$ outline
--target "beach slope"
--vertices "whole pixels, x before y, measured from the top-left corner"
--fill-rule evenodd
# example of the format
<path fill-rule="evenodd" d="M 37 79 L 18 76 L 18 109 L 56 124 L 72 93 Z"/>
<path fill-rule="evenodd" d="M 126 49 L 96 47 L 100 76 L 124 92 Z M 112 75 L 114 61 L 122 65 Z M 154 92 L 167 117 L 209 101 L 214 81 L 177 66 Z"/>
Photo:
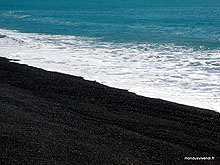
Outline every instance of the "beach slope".
<path fill-rule="evenodd" d="M 220 159 L 220 114 L 213 111 L 182 105 L 157 99 L 146 98 L 127 91 L 108 87 L 93 81 L 87 81 L 82 78 L 44 70 L 11 62 L 4 58 L 0 58 L 0 164 L 108 164 L 147 164 L 151 165 L 156 164 L 168 165 L 189 164 L 218 164 Z M 213 160 L 186 160 L 186 157 L 212 157 Z"/>

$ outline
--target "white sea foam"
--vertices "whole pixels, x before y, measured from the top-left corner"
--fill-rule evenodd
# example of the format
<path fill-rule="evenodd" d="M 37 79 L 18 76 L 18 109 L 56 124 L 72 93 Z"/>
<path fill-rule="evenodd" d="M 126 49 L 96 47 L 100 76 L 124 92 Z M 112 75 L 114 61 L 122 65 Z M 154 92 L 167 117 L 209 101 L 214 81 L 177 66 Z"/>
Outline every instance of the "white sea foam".
<path fill-rule="evenodd" d="M 60 72 L 84 77 L 85 79 L 94 80 L 109 86 L 126 89 L 137 94 L 149 97 L 158 98 L 184 104 L 220 111 L 220 50 L 201 51 L 197 51 L 188 48 L 171 45 L 146 44 L 123 43 L 119 44 L 107 42 L 100 42 L 94 39 L 71 36 L 51 35 L 20 33 L 16 31 L 6 30 L 0 29 L 0 34 L 8 36 L 0 39 L 0 56 L 20 60 L 19 63 L 27 64 L 33 66 L 42 68 L 47 70 Z"/>

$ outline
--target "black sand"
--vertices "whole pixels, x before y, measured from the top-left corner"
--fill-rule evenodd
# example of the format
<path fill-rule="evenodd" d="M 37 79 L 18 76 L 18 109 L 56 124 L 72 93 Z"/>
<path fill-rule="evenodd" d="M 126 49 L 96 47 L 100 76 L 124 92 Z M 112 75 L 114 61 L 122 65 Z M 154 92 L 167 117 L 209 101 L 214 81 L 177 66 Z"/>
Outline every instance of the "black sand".
<path fill-rule="evenodd" d="M 186 106 L 157 99 L 152 99 L 135 95 L 126 91 L 108 87 L 95 82 L 86 81 L 81 78 L 47 71 L 10 62 L 6 59 L 0 57 L 0 161 L 0 165 L 9 164 L 115 164 L 142 164 L 151 165 L 155 164 L 162 165 L 197 164 L 220 164 L 220 114 L 213 111 Z M 205 157 L 211 156 L 216 158 L 213 160 L 199 160 L 195 161 L 184 160 L 184 156 Z"/>

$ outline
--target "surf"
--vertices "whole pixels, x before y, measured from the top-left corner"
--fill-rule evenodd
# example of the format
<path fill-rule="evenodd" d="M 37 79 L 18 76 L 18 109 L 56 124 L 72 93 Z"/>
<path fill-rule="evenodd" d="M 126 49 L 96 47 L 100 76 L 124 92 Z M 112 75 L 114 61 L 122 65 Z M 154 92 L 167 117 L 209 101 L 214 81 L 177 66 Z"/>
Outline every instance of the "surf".
<path fill-rule="evenodd" d="M 8 36 L 0 39 L 0 53 L 2 57 L 19 60 L 16 62 L 45 69 L 50 71 L 54 71 L 83 77 L 88 80 L 93 80 L 109 86 L 128 90 L 137 94 L 149 97 L 162 99 L 175 102 L 209 109 L 219 111 L 220 89 L 219 85 L 220 79 L 219 73 L 220 69 L 219 60 L 220 50 L 203 50 L 197 51 L 192 48 L 177 46 L 172 44 L 132 43 L 124 43 L 102 42 L 95 38 L 71 36 L 67 35 L 55 35 L 28 33 L 23 33 L 16 31 L 0 29 L 0 34 Z"/>

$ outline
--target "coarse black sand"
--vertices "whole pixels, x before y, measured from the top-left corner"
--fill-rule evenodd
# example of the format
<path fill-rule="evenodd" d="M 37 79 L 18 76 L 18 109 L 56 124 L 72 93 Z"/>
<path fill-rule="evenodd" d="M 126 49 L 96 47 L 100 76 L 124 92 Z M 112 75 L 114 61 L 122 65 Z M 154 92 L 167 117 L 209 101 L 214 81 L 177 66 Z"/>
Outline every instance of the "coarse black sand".
<path fill-rule="evenodd" d="M 213 111 L 178 104 L 157 99 L 153 99 L 135 95 L 127 91 L 108 87 L 92 81 L 87 81 L 82 78 L 48 71 L 11 62 L 5 58 L 0 58 L 0 165 L 25 164 L 55 164 L 59 165 L 66 164 L 86 164 L 90 165 L 95 164 L 113 164 L 117 165 L 122 164 L 166 165 L 199 164 L 213 164 L 220 165 L 220 114 Z M 214 160 L 184 160 L 184 157 L 213 157 Z"/>

